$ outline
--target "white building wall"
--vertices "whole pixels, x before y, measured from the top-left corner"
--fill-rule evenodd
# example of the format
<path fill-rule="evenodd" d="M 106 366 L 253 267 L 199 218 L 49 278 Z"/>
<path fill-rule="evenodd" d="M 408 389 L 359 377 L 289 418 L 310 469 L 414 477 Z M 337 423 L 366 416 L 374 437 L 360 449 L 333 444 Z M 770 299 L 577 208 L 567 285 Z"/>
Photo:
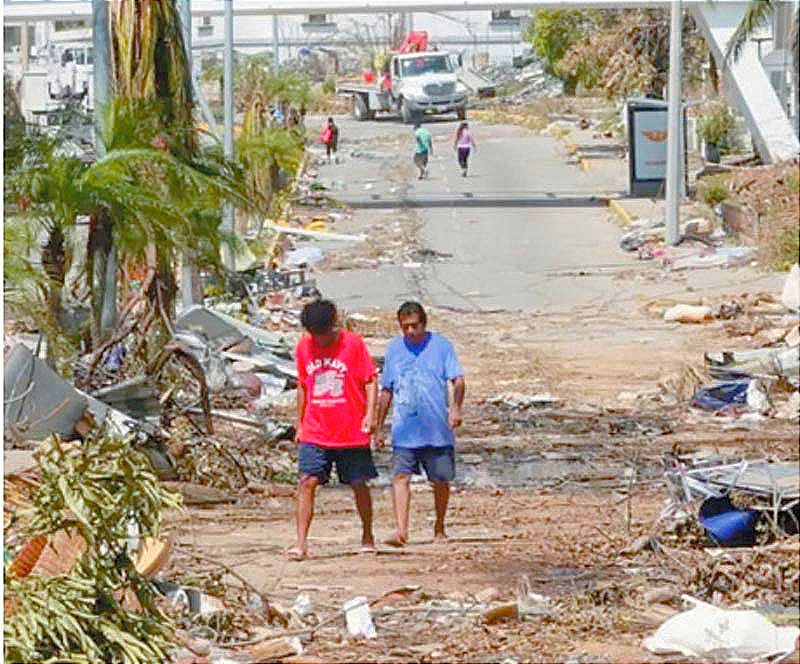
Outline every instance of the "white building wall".
<path fill-rule="evenodd" d="M 492 20 L 491 11 L 466 11 L 435 14 L 424 12 L 406 13 L 406 28 L 428 31 L 431 41 L 443 49 L 463 53 L 467 62 L 511 62 L 513 57 L 529 52 L 529 46 L 522 41 L 521 32 L 528 20 L 527 12 L 515 12 L 512 20 Z M 317 25 L 310 22 L 308 16 L 280 16 L 279 21 L 280 54 L 282 59 L 294 57 L 301 48 L 327 47 L 341 49 L 352 49 L 353 42 L 368 41 L 383 48 L 388 47 L 388 16 L 384 14 L 362 14 L 358 15 L 327 15 L 325 24 Z M 272 51 L 272 16 L 257 17 L 234 17 L 234 36 L 239 52 Z M 219 46 L 223 37 L 224 21 L 222 17 L 195 18 L 193 20 L 192 35 L 195 48 Z M 399 14 L 392 14 L 393 25 L 399 20 Z"/>

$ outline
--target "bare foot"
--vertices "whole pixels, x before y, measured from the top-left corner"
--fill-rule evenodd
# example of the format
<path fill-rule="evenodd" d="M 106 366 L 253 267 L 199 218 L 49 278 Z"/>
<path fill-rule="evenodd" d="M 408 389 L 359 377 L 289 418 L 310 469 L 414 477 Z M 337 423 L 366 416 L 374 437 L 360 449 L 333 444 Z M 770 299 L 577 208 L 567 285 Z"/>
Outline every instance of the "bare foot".
<path fill-rule="evenodd" d="M 396 534 L 384 540 L 384 543 L 392 547 L 401 548 L 405 546 L 407 542 L 406 538 L 398 534 Z"/>
<path fill-rule="evenodd" d="M 438 543 L 441 543 L 449 541 L 449 539 L 445 532 L 438 532 L 434 534 L 434 541 Z"/>
<path fill-rule="evenodd" d="M 306 559 L 308 554 L 307 555 L 307 550 L 301 548 L 297 546 L 290 548 L 286 553 L 287 559 L 298 562 Z"/>
<path fill-rule="evenodd" d="M 360 550 L 360 553 L 365 554 L 376 554 L 378 551 L 374 543 L 362 543 Z"/>

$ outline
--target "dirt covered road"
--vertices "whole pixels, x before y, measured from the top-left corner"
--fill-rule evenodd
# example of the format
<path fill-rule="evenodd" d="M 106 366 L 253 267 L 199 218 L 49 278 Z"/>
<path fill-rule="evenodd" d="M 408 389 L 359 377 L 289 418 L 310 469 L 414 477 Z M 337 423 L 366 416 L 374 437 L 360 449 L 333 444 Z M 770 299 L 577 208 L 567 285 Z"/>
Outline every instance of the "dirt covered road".
<path fill-rule="evenodd" d="M 446 334 L 457 347 L 467 378 L 466 418 L 458 442 L 458 479 L 450 504 L 447 543 L 433 542 L 432 492 L 422 480 L 412 485 L 411 543 L 402 550 L 381 545 L 377 554 L 359 554 L 359 526 L 349 489 L 336 485 L 319 490 L 308 561 L 288 562 L 284 553 L 294 540 L 294 500 L 286 485 L 237 494 L 233 504 L 190 508 L 168 519 L 176 543 L 172 567 L 205 569 L 190 557 L 198 554 L 224 563 L 265 594 L 289 623 L 257 628 L 259 636 L 301 633 L 306 653 L 294 661 L 553 661 L 589 662 L 656 661 L 642 646 L 642 638 L 679 610 L 682 592 L 724 604 L 751 591 L 734 587 L 720 595 L 703 571 L 711 564 L 698 530 L 669 531 L 657 520 L 669 497 L 662 478 L 662 454 L 672 451 L 709 451 L 797 460 L 798 419 L 717 417 L 688 408 L 693 389 L 706 378 L 703 357 L 706 351 L 752 347 L 765 335 L 732 336 L 725 320 L 694 326 L 663 322 L 662 311 L 673 302 L 719 301 L 745 293 L 774 292 L 781 278 L 750 268 L 674 274 L 620 252 L 614 243 L 622 233 L 602 207 L 557 208 L 470 209 L 453 218 L 450 212 L 415 207 L 353 210 L 335 222 L 338 233 L 366 233 L 366 243 L 326 247 L 326 260 L 316 268 L 321 290 L 338 301 L 348 325 L 362 334 L 377 357 L 395 330 L 394 309 L 404 298 L 417 298 L 430 308 L 430 329 Z M 413 192 L 408 130 L 385 124 L 357 126 L 344 122 L 341 164 L 319 168 L 320 178 L 340 181 L 341 197 L 354 191 Z M 373 485 L 376 537 L 380 540 L 393 533 L 388 451 L 375 454 L 382 475 Z M 476 130 L 487 164 L 501 163 L 500 155 L 528 140 L 517 129 L 484 125 Z M 349 637 L 340 612 L 344 602 L 360 595 L 370 600 L 377 638 Z M 588 186 L 584 172 L 564 166 L 561 185 L 567 197 L 572 176 L 575 190 L 625 184 L 619 164 L 598 164 L 597 182 Z M 520 267 L 526 246 L 521 218 L 532 228 L 547 224 L 549 247 L 528 248 L 539 257 L 537 265 Z M 495 232 L 497 246 L 515 247 L 508 260 L 525 280 L 512 280 L 494 248 L 486 247 L 491 260 L 477 261 L 475 249 Z M 528 145 L 558 164 L 567 159 L 557 141 L 538 137 Z M 502 179 L 475 161 L 475 187 L 499 191 Z M 771 563 L 797 557 L 796 536 L 764 554 Z M 445 161 L 433 163 L 431 183 L 453 188 Z M 796 580 L 791 590 L 770 598 L 786 606 L 798 602 Z M 431 129 L 439 145 L 455 126 L 439 122 Z M 310 599 L 310 613 L 289 610 L 303 593 Z M 465 222 L 443 236 L 441 226 L 456 218 Z M 502 614 L 505 603 L 516 606 L 516 615 Z M 785 323 L 778 315 L 769 319 L 774 328 Z M 482 287 L 461 284 L 465 274 Z"/>

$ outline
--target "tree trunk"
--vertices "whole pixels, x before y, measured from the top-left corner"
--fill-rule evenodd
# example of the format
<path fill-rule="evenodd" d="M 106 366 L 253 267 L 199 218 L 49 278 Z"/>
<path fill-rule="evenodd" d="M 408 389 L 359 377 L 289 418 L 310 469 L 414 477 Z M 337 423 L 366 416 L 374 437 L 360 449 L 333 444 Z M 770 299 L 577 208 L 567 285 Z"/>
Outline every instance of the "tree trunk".
<path fill-rule="evenodd" d="M 715 95 L 719 95 L 719 70 L 713 55 L 709 49 L 709 79 L 711 84 L 712 90 Z"/>
<path fill-rule="evenodd" d="M 87 253 L 87 274 L 90 281 L 92 314 L 91 318 L 92 334 L 92 346 L 96 347 L 109 332 L 113 325 L 116 311 L 116 261 L 113 253 L 113 223 L 106 211 L 99 211 L 91 216 Z"/>

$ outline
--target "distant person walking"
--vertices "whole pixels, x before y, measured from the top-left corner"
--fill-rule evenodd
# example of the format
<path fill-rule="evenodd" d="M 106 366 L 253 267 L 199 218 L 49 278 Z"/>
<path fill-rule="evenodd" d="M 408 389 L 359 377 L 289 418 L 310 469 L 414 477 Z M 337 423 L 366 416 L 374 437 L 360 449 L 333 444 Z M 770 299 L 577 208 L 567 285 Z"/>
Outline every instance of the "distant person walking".
<path fill-rule="evenodd" d="M 331 162 L 332 153 L 337 165 L 338 163 L 338 157 L 336 154 L 338 150 L 339 130 L 332 117 L 329 117 L 325 126 L 320 135 L 320 140 L 326 147 L 326 154 L 329 164 Z"/>
<path fill-rule="evenodd" d="M 370 446 L 376 413 L 377 389 L 377 372 L 370 354 L 362 338 L 353 332 L 338 327 L 336 308 L 332 302 L 321 300 L 305 305 L 300 321 L 307 332 L 298 342 L 295 353 L 298 373 L 296 441 L 298 445 L 299 484 L 296 515 L 297 541 L 287 554 L 294 560 L 302 560 L 308 555 L 307 538 L 314 511 L 315 492 L 318 485 L 327 483 L 332 469 L 335 464 L 340 483 L 351 485 L 362 527 L 361 544 L 363 552 L 374 552 L 371 497 L 367 482 L 377 477 Z"/>
<path fill-rule="evenodd" d="M 445 520 L 450 490 L 455 471 L 454 449 L 455 439 L 454 430 L 461 425 L 465 386 L 463 371 L 451 342 L 442 335 L 427 331 L 427 314 L 418 302 L 406 302 L 398 309 L 397 316 L 402 335 L 395 338 L 386 347 L 376 425 L 376 448 L 384 445 L 383 423 L 392 403 L 393 487 L 393 503 L 396 525 L 396 533 L 384 542 L 392 546 L 403 547 L 409 540 L 410 477 L 424 470 L 433 488 L 435 517 L 434 535 L 437 540 L 446 539 Z M 447 394 L 451 383 L 452 395 Z"/>
<path fill-rule="evenodd" d="M 462 171 L 462 177 L 467 177 L 468 161 L 471 150 L 476 149 L 476 144 L 467 122 L 461 122 L 457 130 L 454 142 L 454 149 L 456 150 L 459 164 Z"/>
<path fill-rule="evenodd" d="M 432 138 L 428 129 L 417 122 L 414 127 L 415 147 L 415 151 L 413 160 L 419 171 L 418 179 L 420 180 L 427 175 L 427 169 L 429 156 L 433 154 Z"/>

